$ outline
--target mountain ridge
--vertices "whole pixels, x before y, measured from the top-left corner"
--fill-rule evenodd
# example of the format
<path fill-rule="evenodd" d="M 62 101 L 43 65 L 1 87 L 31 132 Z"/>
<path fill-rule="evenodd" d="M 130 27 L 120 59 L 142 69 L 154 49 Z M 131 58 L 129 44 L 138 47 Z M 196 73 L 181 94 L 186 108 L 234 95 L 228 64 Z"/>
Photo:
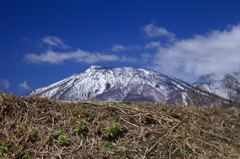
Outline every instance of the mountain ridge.
<path fill-rule="evenodd" d="M 70 100 L 75 101 L 86 100 L 95 97 L 101 100 L 106 101 L 124 101 L 147 102 L 156 102 L 161 101 L 165 102 L 170 101 L 176 102 L 175 96 L 180 93 L 186 93 L 188 89 L 192 89 L 190 84 L 176 78 L 157 72 L 153 70 L 133 67 L 108 67 L 104 66 L 92 65 L 92 66 L 84 70 L 74 74 L 64 79 L 45 87 L 37 89 L 27 94 L 26 96 L 31 96 L 48 97 L 63 100 Z"/>

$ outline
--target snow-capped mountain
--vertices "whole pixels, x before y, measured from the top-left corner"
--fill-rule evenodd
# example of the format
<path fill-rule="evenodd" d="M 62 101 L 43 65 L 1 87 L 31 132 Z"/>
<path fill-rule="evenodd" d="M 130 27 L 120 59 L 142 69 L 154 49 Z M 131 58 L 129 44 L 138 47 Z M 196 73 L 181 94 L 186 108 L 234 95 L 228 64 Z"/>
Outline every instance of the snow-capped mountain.
<path fill-rule="evenodd" d="M 56 98 L 54 99 L 73 101 L 79 101 L 89 99 L 95 97 L 103 101 L 125 101 L 148 102 L 156 102 L 161 101 L 173 103 L 181 97 L 182 102 L 186 103 L 187 99 L 187 90 L 192 89 L 191 85 L 190 85 L 180 80 L 170 76 L 165 75 L 161 73 L 151 70 L 144 69 L 132 67 L 126 67 L 118 68 L 98 66 L 94 65 L 87 69 L 46 87 L 40 88 L 29 93 L 25 96 L 34 96 Z"/>

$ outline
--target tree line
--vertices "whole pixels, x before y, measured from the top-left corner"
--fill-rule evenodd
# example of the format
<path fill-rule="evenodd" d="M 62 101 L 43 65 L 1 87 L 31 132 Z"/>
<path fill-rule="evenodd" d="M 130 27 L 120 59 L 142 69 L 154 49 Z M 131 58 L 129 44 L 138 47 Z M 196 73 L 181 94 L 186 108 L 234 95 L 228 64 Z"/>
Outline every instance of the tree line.
<path fill-rule="evenodd" d="M 194 89 L 190 89 L 188 92 L 189 100 L 188 98 L 188 103 L 190 103 L 190 105 L 205 106 L 209 106 L 213 104 L 217 104 L 221 106 L 226 108 L 231 107 L 240 107 L 240 71 L 236 72 L 231 73 L 233 74 L 225 74 L 222 80 L 216 80 L 216 76 L 215 73 L 206 74 L 199 76 L 198 80 L 192 84 Z M 214 87 L 217 82 L 218 86 L 219 87 Z"/>

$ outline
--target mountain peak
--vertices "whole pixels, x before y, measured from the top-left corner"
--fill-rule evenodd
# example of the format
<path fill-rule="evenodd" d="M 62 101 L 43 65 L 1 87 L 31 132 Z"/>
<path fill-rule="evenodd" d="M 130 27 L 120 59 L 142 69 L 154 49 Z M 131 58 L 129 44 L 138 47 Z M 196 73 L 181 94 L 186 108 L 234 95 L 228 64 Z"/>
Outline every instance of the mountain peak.
<path fill-rule="evenodd" d="M 104 66 L 95 65 L 90 66 L 92 67 L 88 67 L 91 69 L 102 68 Z"/>
<path fill-rule="evenodd" d="M 108 67 L 93 65 L 87 69 L 46 87 L 38 89 L 29 93 L 28 96 L 48 97 L 63 100 L 71 100 L 76 101 L 89 99 L 93 97 L 96 97 L 101 100 L 106 101 L 127 101 L 148 102 L 152 102 L 165 101 L 175 100 L 177 94 L 181 93 L 186 92 L 190 85 L 182 81 L 172 77 L 150 70 L 140 68 L 130 67 L 117 67 L 119 68 L 112 67 Z"/>

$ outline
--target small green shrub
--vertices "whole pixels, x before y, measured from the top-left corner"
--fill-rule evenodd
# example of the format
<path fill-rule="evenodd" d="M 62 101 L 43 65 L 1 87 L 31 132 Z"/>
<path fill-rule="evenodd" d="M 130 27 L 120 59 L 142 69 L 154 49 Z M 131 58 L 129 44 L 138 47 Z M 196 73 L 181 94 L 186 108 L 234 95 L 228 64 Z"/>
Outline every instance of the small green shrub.
<path fill-rule="evenodd" d="M 134 154 L 127 151 L 123 152 L 122 153 L 129 158 L 131 158 L 135 155 Z"/>
<path fill-rule="evenodd" d="M 181 135 L 182 138 L 187 138 L 188 136 L 188 131 L 186 129 Z"/>
<path fill-rule="evenodd" d="M 53 132 L 52 134 L 56 136 L 59 136 L 64 134 L 64 128 L 62 127 L 60 127 L 59 131 Z"/>
<path fill-rule="evenodd" d="M 58 137 L 58 141 L 60 142 L 60 145 L 68 145 L 70 143 L 68 141 L 71 139 L 67 139 L 66 136 L 67 135 L 61 135 Z"/>
<path fill-rule="evenodd" d="M 143 147 L 142 150 L 143 152 L 147 152 L 147 148 L 145 147 Z"/>
<path fill-rule="evenodd" d="M 77 115 L 77 112 L 76 111 L 72 106 L 70 109 L 69 107 L 69 111 L 73 116 Z"/>
<path fill-rule="evenodd" d="M 37 128 L 33 127 L 32 126 L 32 131 L 37 132 L 38 131 Z"/>
<path fill-rule="evenodd" d="M 16 128 L 16 131 L 19 131 L 23 129 L 24 128 L 20 125 L 19 124 Z"/>
<path fill-rule="evenodd" d="M 109 149 L 109 150 L 113 148 L 113 144 L 110 142 L 100 142 L 100 146 L 103 147 L 105 147 Z"/>
<path fill-rule="evenodd" d="M 167 122 L 170 126 L 173 122 L 172 120 L 168 120 Z"/>
<path fill-rule="evenodd" d="M 78 119 L 76 122 L 76 126 L 75 124 L 76 128 L 73 130 L 79 133 L 83 131 L 84 129 L 84 124 L 87 122 L 85 120 L 81 118 L 82 119 Z"/>
<path fill-rule="evenodd" d="M 30 159 L 29 155 L 27 151 L 23 151 L 22 155 L 24 156 L 21 158 L 26 159 Z"/>
<path fill-rule="evenodd" d="M 8 146 L 12 144 L 9 144 L 9 141 L 7 140 L 5 140 L 1 142 L 1 148 L 0 146 L 1 151 L 1 153 L 0 151 L 1 156 L 7 156 L 8 150 L 9 150 Z"/>
<path fill-rule="evenodd" d="M 87 116 L 92 116 L 91 109 L 87 108 L 85 110 Z"/>
<path fill-rule="evenodd" d="M 53 132 L 51 133 L 55 136 L 54 137 L 50 137 L 48 141 L 51 145 L 52 142 L 53 144 L 54 138 L 58 138 L 58 142 L 59 141 L 61 145 L 67 145 L 68 143 L 68 139 L 66 139 L 66 136 L 64 134 L 64 129 L 65 128 L 61 127 L 60 126 L 59 131 Z"/>
<path fill-rule="evenodd" d="M 54 140 L 53 139 L 51 136 L 48 140 L 49 143 L 52 144 Z"/>
<path fill-rule="evenodd" d="M 106 135 L 109 137 L 113 137 L 118 133 L 122 132 L 123 131 L 123 127 L 118 123 L 112 122 L 114 123 L 111 123 L 107 128 L 106 127 L 107 131 Z"/>
<path fill-rule="evenodd" d="M 192 148 L 191 148 L 188 146 L 186 146 L 185 149 L 188 153 L 192 153 L 193 152 Z"/>
<path fill-rule="evenodd" d="M 161 131 L 160 134 L 164 135 L 164 134 L 168 133 L 165 131 Z"/>

